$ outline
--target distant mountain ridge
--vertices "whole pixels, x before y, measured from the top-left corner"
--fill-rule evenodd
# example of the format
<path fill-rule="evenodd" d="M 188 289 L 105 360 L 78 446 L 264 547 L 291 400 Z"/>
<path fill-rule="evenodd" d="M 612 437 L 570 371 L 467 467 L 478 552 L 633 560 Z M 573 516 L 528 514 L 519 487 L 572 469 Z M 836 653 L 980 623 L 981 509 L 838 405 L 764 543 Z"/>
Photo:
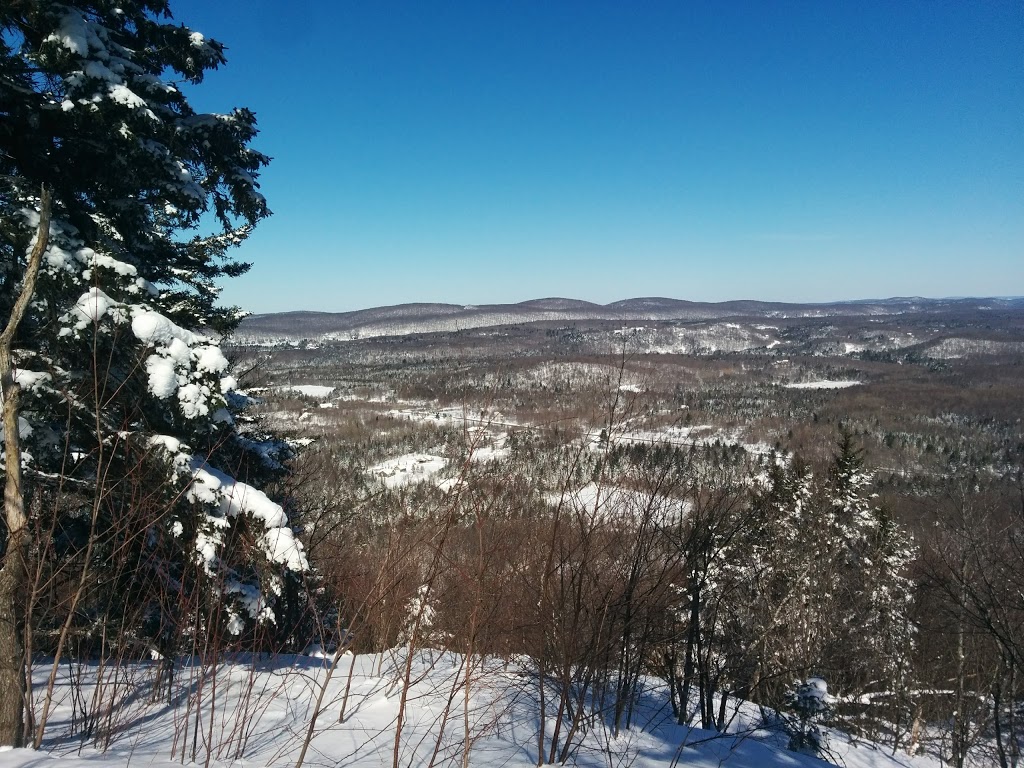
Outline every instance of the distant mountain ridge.
<path fill-rule="evenodd" d="M 886 315 L 914 312 L 937 312 L 960 308 L 965 310 L 1024 309 L 1024 298 L 971 298 L 937 299 L 901 297 L 813 304 L 736 300 L 714 303 L 659 297 L 642 297 L 623 300 L 604 305 L 563 297 L 548 297 L 510 304 L 461 305 L 438 303 L 413 303 L 336 313 L 311 311 L 298 311 L 252 315 L 243 320 L 234 336 L 233 342 L 243 344 L 267 344 L 304 340 L 327 341 L 454 331 L 505 325 L 541 322 L 608 321 L 632 322 L 677 320 L 694 321 L 739 317 L 750 319 Z"/>

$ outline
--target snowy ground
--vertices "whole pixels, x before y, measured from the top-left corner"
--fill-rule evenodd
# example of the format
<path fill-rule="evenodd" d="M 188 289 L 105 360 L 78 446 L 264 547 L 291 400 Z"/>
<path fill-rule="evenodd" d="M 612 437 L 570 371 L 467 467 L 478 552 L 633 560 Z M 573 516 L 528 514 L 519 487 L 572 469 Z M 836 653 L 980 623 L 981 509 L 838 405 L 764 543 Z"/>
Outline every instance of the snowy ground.
<path fill-rule="evenodd" d="M 762 442 L 748 440 L 745 436 L 746 430 L 740 427 L 725 429 L 718 428 L 711 425 L 697 425 L 695 426 L 668 426 L 655 429 L 631 429 L 627 426 L 613 433 L 612 442 L 619 444 L 644 443 L 652 445 L 665 442 L 679 446 L 701 446 L 719 443 L 726 445 L 738 445 L 748 452 L 756 454 L 766 455 L 771 452 L 772 446 Z M 588 434 L 588 442 L 595 451 L 603 449 L 599 430 L 593 429 Z"/>
<path fill-rule="evenodd" d="M 509 456 L 510 450 L 507 446 L 508 432 L 502 432 L 490 439 L 485 430 L 480 430 L 480 437 L 474 442 L 470 459 L 474 462 L 480 463 L 503 460 Z"/>
<path fill-rule="evenodd" d="M 593 519 L 610 521 L 623 520 L 636 520 L 643 516 L 649 516 L 662 524 L 678 521 L 690 507 L 689 503 L 631 490 L 612 485 L 591 482 L 575 490 L 563 493 L 555 492 L 546 494 L 545 499 L 551 506 L 558 506 L 579 512 L 584 512 Z"/>
<path fill-rule="evenodd" d="M 381 479 L 388 488 L 395 488 L 431 479 L 436 474 L 445 468 L 447 460 L 443 457 L 425 453 L 408 453 L 382 462 L 368 469 L 368 474 Z"/>
<path fill-rule="evenodd" d="M 390 410 L 385 414 L 396 419 L 419 423 L 427 422 L 457 426 L 466 430 L 474 427 L 497 428 L 514 427 L 519 425 L 515 420 L 498 411 L 490 410 L 474 410 L 459 406 L 440 407 L 426 401 L 410 402 L 406 401 L 397 403 L 401 406 Z"/>
<path fill-rule="evenodd" d="M 291 391 L 308 397 L 322 399 L 330 396 L 335 391 L 336 387 L 332 386 L 303 384 L 305 385 L 290 385 L 277 388 L 283 391 Z"/>
<path fill-rule="evenodd" d="M 790 383 L 783 385 L 787 388 L 796 389 L 831 389 L 846 388 L 863 384 L 863 382 L 856 380 L 818 380 L 802 382 Z"/>
<path fill-rule="evenodd" d="M 311 732 L 303 765 L 372 768 L 397 764 L 404 768 L 461 765 L 465 747 L 469 747 L 469 764 L 478 768 L 526 768 L 537 764 L 538 690 L 526 667 L 494 660 L 474 662 L 468 671 L 463 656 L 427 651 L 415 654 L 409 678 L 404 678 L 404 652 L 341 657 L 331 677 L 329 659 L 293 657 L 258 660 L 244 659 L 212 669 L 200 688 L 200 667 L 180 669 L 174 706 L 150 700 L 153 665 L 125 667 L 117 694 L 124 701 L 123 718 L 100 719 L 97 734 L 112 725 L 110 745 L 102 753 L 79 735 L 82 719 L 75 714 L 75 692 L 66 673 L 57 685 L 57 703 L 42 751 L 18 750 L 0 752 L 0 768 L 43 768 L 165 765 L 169 762 L 221 766 L 294 766 Z M 724 768 L 783 768 L 822 765 L 817 759 L 785 750 L 786 734 L 761 726 L 757 708 L 738 707 L 725 734 L 679 726 L 672 719 L 662 685 L 648 679 L 632 726 L 615 736 L 604 718 L 598 717 L 585 735 L 574 740 L 568 765 L 647 768 L 679 765 Z M 896 755 L 865 742 L 853 744 L 841 733 L 829 733 L 834 761 L 849 768 L 937 768 L 935 760 Z M 96 668 L 76 668 L 85 686 L 77 692 L 79 708 L 92 699 Z M 321 693 L 318 718 L 309 729 Z M 550 744 L 551 726 L 548 722 L 545 742 Z"/>
<path fill-rule="evenodd" d="M 771 445 L 746 439 L 743 428 L 721 430 L 706 424 L 690 427 L 672 426 L 655 429 L 632 429 L 624 428 L 613 435 L 612 442 L 618 444 L 642 443 L 655 444 L 666 442 L 681 446 L 722 444 L 740 446 L 749 453 L 767 455 L 773 450 Z M 422 482 L 434 482 L 446 493 L 460 483 L 459 477 L 441 478 L 437 475 L 452 467 L 452 462 L 437 454 L 418 452 L 395 456 L 368 468 L 366 472 L 392 489 Z M 476 464 L 507 459 L 510 454 L 507 431 L 497 431 L 500 427 L 523 426 L 509 421 L 499 422 L 475 419 L 471 422 L 460 415 L 461 425 L 469 437 L 469 460 Z M 454 418 L 447 410 L 416 409 L 390 410 L 388 415 L 421 423 Z M 585 435 L 585 443 L 592 451 L 602 451 L 605 447 L 599 429 L 592 429 Z M 582 508 L 593 508 L 592 494 L 584 488 L 573 494 L 574 503 Z M 627 502 L 621 496 L 616 503 L 610 497 L 602 501 L 601 506 L 620 507 Z M 300 419 L 308 422 L 310 415 L 304 413 Z"/>

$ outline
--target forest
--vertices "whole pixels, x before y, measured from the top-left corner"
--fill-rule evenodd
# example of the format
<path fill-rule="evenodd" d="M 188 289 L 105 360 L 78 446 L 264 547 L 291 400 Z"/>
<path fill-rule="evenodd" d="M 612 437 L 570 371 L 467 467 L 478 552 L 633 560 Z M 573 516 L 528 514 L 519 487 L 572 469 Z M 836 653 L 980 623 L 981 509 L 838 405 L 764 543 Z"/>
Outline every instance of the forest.
<path fill-rule="evenodd" d="M 909 752 L 934 750 L 951 764 L 1016 762 L 1020 601 L 1017 590 L 1022 506 L 1019 358 L 972 356 L 950 360 L 878 361 L 876 356 L 790 355 L 787 351 L 669 356 L 632 351 L 629 338 L 604 354 L 579 347 L 589 328 L 557 329 L 540 325 L 293 347 L 233 347 L 233 356 L 251 371 L 264 422 L 304 443 L 288 481 L 306 506 L 296 510 L 310 556 L 337 601 L 337 632 L 328 640 L 368 652 L 410 642 L 482 656 L 524 659 L 551 682 L 551 700 L 543 702 L 556 724 L 544 748 L 548 763 L 568 759 L 576 733 L 602 711 L 616 728 L 627 725 L 640 682 L 652 675 L 666 682 L 674 717 L 710 729 L 727 729 L 731 697 L 790 712 L 807 680 L 824 679 L 833 695 L 826 718 L 847 732 Z"/>

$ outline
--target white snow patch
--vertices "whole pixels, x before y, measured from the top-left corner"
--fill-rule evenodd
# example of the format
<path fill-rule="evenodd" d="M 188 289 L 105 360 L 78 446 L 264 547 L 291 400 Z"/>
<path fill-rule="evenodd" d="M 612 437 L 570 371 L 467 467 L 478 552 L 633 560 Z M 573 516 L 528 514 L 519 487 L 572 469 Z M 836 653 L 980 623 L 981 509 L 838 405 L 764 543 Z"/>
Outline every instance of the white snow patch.
<path fill-rule="evenodd" d="M 484 462 L 501 460 L 507 458 L 510 453 L 510 449 L 504 444 L 508 435 L 504 433 L 497 438 L 493 444 L 483 445 L 473 448 L 469 458 L 473 461 L 482 463 Z"/>
<path fill-rule="evenodd" d="M 194 456 L 176 437 L 157 435 L 150 439 L 149 445 L 169 453 L 177 476 L 186 476 L 190 481 L 186 494 L 187 500 L 207 506 L 207 511 L 203 527 L 197 534 L 195 545 L 197 558 L 210 576 L 216 576 L 220 550 L 223 545 L 223 530 L 230 525 L 229 519 L 243 514 L 261 522 L 263 531 L 256 531 L 258 544 L 269 561 L 297 572 L 307 571 L 309 567 L 302 545 L 295 537 L 283 508 L 258 489 L 235 479 L 208 464 L 202 456 Z M 264 604 L 256 587 L 235 581 L 225 585 L 225 593 L 242 597 L 251 618 L 262 621 L 274 619 Z M 180 535 L 176 526 L 173 535 Z"/>
<path fill-rule="evenodd" d="M 178 339 L 188 344 L 195 344 L 198 339 L 195 334 L 179 327 L 161 314 L 153 311 L 141 310 L 136 313 L 132 321 L 132 332 L 141 341 L 148 344 L 170 344 L 173 339 Z"/>
<path fill-rule="evenodd" d="M 37 390 L 52 379 L 50 373 L 32 371 L 18 368 L 14 371 L 13 376 L 15 382 L 24 390 Z"/>
<path fill-rule="evenodd" d="M 245 483 L 236 480 L 205 463 L 200 457 L 192 458 L 193 484 L 189 487 L 188 496 L 191 501 L 218 505 L 220 517 L 208 514 L 207 522 L 215 529 L 223 528 L 227 518 L 245 514 L 261 521 L 265 529 L 261 542 L 265 552 L 271 561 L 298 572 L 307 570 L 308 566 L 302 546 L 288 526 L 287 516 L 281 506 L 271 500 L 261 491 Z M 212 568 L 216 558 L 216 547 L 211 554 L 210 545 L 219 545 L 219 529 L 207 534 L 207 546 L 203 550 L 205 563 L 213 576 Z"/>
<path fill-rule="evenodd" d="M 367 472 L 381 480 L 389 488 L 395 488 L 427 480 L 446 467 L 447 462 L 445 458 L 431 454 L 423 453 L 410 453 L 387 460 L 369 468 Z"/>
<path fill-rule="evenodd" d="M 313 398 L 325 398 L 331 395 L 335 391 L 336 387 L 330 386 L 305 384 L 303 385 L 289 385 L 276 388 L 280 391 L 289 391 Z"/>
<path fill-rule="evenodd" d="M 612 521 L 623 519 L 633 520 L 647 516 L 664 523 L 681 520 L 692 505 L 687 501 L 669 498 L 662 495 L 651 495 L 613 485 L 591 482 L 575 490 L 564 492 L 554 492 L 546 494 L 545 501 L 554 506 L 563 506 L 588 515 L 595 519 Z"/>
<path fill-rule="evenodd" d="M 99 288 L 94 287 L 80 296 L 65 319 L 74 321 L 74 330 L 81 331 L 91 325 L 95 325 L 109 313 L 116 323 L 125 320 L 124 305 L 111 298 Z"/>
<path fill-rule="evenodd" d="M 153 395 L 160 399 L 166 399 L 173 395 L 179 385 L 174 362 L 171 358 L 158 355 L 150 355 L 146 361 L 146 368 L 148 376 L 148 388 Z"/>
<path fill-rule="evenodd" d="M 796 382 L 784 384 L 784 387 L 792 389 L 836 389 L 862 385 L 864 382 L 857 380 L 830 380 L 826 379 L 822 380 L 803 382 Z"/>
<path fill-rule="evenodd" d="M 214 345 L 207 345 L 198 348 L 197 353 L 198 359 L 196 365 L 197 370 L 212 373 L 222 373 L 227 370 L 229 363 L 219 347 Z"/>
<path fill-rule="evenodd" d="M 69 11 L 62 17 L 57 29 L 46 38 L 44 42 L 56 42 L 73 53 L 83 56 L 89 55 L 90 43 L 94 49 L 101 50 L 103 45 L 96 33 L 82 16 Z"/>

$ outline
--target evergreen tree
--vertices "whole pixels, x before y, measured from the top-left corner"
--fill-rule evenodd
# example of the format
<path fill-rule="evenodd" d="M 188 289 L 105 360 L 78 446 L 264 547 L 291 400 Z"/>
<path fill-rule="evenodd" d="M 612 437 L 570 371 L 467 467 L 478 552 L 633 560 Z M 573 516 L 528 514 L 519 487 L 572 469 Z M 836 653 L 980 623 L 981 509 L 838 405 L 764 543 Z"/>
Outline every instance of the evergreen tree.
<path fill-rule="evenodd" d="M 745 565 L 739 609 L 746 614 L 741 624 L 747 637 L 751 678 L 747 686 L 758 699 L 776 704 L 781 703 L 783 692 L 795 677 L 806 678 L 820 661 L 822 642 L 829 632 L 828 607 L 820 597 L 831 577 L 828 557 L 821 549 L 829 544 L 821 531 L 823 523 L 814 499 L 813 476 L 809 468 L 798 458 L 772 456 L 764 473 L 754 479 L 753 524 L 746 531 L 738 553 Z"/>
<path fill-rule="evenodd" d="M 842 430 L 836 454 L 827 471 L 816 479 L 799 459 L 772 461 L 754 484 L 755 525 L 749 527 L 739 545 L 736 561 L 743 562 L 737 626 L 750 653 L 750 692 L 777 706 L 787 684 L 823 674 L 847 697 L 879 692 L 891 706 L 885 715 L 890 723 L 905 723 L 913 634 L 910 612 L 914 588 L 906 572 L 916 553 L 908 537 L 876 501 L 871 489 L 872 479 L 850 434 Z"/>
<path fill-rule="evenodd" d="M 248 266 L 227 256 L 269 212 L 256 180 L 269 159 L 249 146 L 256 134 L 255 115 L 243 108 L 224 114 L 195 113 L 181 88 L 225 62 L 223 45 L 174 22 L 164 0 L 54 3 L 49 0 L 16 0 L 0 5 L 0 313 L 9 315 L 22 286 L 40 215 L 40 188 L 52 193 L 52 220 L 34 294 L 13 341 L 11 385 L 22 388 L 21 431 L 24 441 L 25 493 L 40 575 L 52 574 L 75 564 L 81 588 L 59 595 L 64 609 L 47 618 L 63 643 L 78 622 L 118 620 L 166 654 L 182 636 L 224 631 L 237 638 L 275 620 L 290 584 L 308 566 L 283 509 L 256 488 L 281 470 L 286 445 L 241 428 L 238 416 L 248 401 L 237 391 L 218 341 L 241 317 L 236 309 L 217 307 L 217 278 L 237 276 Z M 21 648 L 0 647 L 0 690 L 24 671 Z M 18 743 L 21 696 L 6 696 L 19 711 L 0 722 L 0 742 Z M 27 618 L 12 605 L 0 608 L 12 631 L 0 637 L 3 646 Z M 104 568 L 106 587 L 97 590 L 97 573 Z"/>
<path fill-rule="evenodd" d="M 910 684 L 914 629 L 911 614 L 914 586 L 907 572 L 910 564 L 916 557 L 916 550 L 909 537 L 883 507 L 879 506 L 871 489 L 872 476 L 865 468 L 862 454 L 848 431 L 841 430 L 838 448 L 824 492 L 832 508 L 843 567 L 839 605 L 841 610 L 836 617 L 843 628 L 832 651 L 845 693 L 869 697 L 876 693 L 888 707 L 885 718 L 890 724 L 905 725 L 909 716 L 907 696 Z"/>

